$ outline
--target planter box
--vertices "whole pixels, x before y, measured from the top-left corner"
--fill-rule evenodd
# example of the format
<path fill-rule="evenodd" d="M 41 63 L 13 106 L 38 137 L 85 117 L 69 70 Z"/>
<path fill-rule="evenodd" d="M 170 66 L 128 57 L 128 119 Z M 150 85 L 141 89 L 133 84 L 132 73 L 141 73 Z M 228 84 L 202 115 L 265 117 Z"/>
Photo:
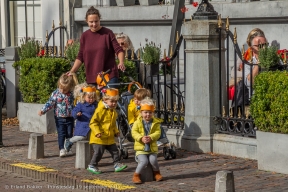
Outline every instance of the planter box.
<path fill-rule="evenodd" d="M 19 130 L 22 131 L 32 132 L 45 134 L 56 133 L 56 128 L 53 108 L 44 115 L 40 116 L 39 117 L 38 112 L 43 106 L 43 104 L 27 103 L 19 102 L 18 105 L 18 112 L 19 126 Z"/>
<path fill-rule="evenodd" d="M 116 0 L 117 6 L 128 6 L 135 5 L 135 0 Z"/>
<path fill-rule="evenodd" d="M 288 144 L 288 134 L 281 134 L 266 132 L 258 131 L 256 132 L 257 142 L 257 151 L 258 169 L 261 170 L 276 172 L 281 173 L 288 174 L 288 168 L 287 164 L 288 154 L 287 148 Z"/>
<path fill-rule="evenodd" d="M 139 0 L 140 4 L 140 5 L 145 6 L 154 5 L 158 5 L 159 1 L 160 0 Z"/>
<path fill-rule="evenodd" d="M 157 76 L 159 73 L 159 64 L 157 64 L 147 65 L 142 62 L 141 62 L 139 66 L 140 79 L 139 80 L 141 84 L 144 84 L 146 78 L 146 80 L 147 84 L 151 84 L 151 76 L 154 76 L 153 79 L 156 78 L 156 74 Z M 146 71 L 146 77 L 145 74 L 145 69 Z"/>

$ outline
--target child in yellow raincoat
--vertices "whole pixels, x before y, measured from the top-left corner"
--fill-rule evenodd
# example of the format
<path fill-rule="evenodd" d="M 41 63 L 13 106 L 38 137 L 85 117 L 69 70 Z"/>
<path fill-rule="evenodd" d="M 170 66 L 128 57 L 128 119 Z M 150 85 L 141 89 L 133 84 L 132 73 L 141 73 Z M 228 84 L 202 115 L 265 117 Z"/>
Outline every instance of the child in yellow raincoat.
<path fill-rule="evenodd" d="M 102 90 L 103 94 L 102 100 L 98 104 L 98 106 L 95 111 L 90 121 L 90 127 L 91 131 L 89 143 L 93 146 L 94 153 L 90 163 L 88 166 L 87 170 L 92 173 L 96 174 L 100 174 L 101 172 L 98 167 L 98 163 L 101 159 L 105 150 L 105 149 L 109 151 L 112 156 L 115 172 L 123 171 L 126 167 L 127 169 L 127 165 L 121 164 L 120 161 L 118 149 L 115 143 L 114 137 L 118 137 L 120 134 L 116 126 L 117 111 L 115 110 L 119 97 L 118 93 L 118 89 L 111 88 L 107 88 Z"/>
<path fill-rule="evenodd" d="M 151 97 L 151 93 L 149 89 L 141 88 L 139 89 L 138 89 L 134 92 L 134 96 L 131 100 L 128 106 L 128 112 L 127 117 L 128 115 L 128 120 L 130 127 L 136 121 L 140 113 L 140 110 L 138 109 L 140 105 L 141 100 L 142 100 L 147 97 Z"/>
<path fill-rule="evenodd" d="M 132 130 L 132 135 L 135 140 L 134 147 L 138 161 L 138 165 L 132 179 L 133 183 L 138 184 L 142 183 L 140 176 L 141 171 L 150 163 L 153 169 L 154 177 L 156 181 L 161 181 L 163 178 L 160 172 L 158 163 L 157 158 L 158 148 L 156 143 L 159 138 L 161 134 L 160 124 L 161 120 L 153 117 L 155 108 L 153 100 L 149 98 L 144 98 L 140 103 L 140 115 L 138 119 L 134 122 Z"/>

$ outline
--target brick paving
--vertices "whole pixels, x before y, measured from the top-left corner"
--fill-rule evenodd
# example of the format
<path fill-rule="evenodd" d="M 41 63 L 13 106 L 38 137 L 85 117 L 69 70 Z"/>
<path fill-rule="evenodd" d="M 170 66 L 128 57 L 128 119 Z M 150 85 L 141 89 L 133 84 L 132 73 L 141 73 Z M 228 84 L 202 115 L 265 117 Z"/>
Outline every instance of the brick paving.
<path fill-rule="evenodd" d="M 0 191 L 3 192 L 21 192 L 19 191 L 30 192 L 34 191 L 43 192 L 49 192 L 53 191 L 64 192 L 79 192 L 83 191 L 76 188 L 64 188 L 67 186 L 61 186 L 50 183 L 45 182 L 39 179 L 31 179 L 30 177 L 26 177 L 9 171 L 3 170 L 0 169 Z"/>
<path fill-rule="evenodd" d="M 56 134 L 52 134 L 44 135 L 45 158 L 36 160 L 31 160 L 27 159 L 28 153 L 28 148 L 29 132 L 21 132 L 17 126 L 13 127 L 7 127 L 3 126 L 3 139 L 4 147 L 0 149 L 0 162 L 13 163 L 18 162 L 31 163 L 46 166 L 58 170 L 58 175 L 69 178 L 74 178 L 78 180 L 87 179 L 94 179 L 98 178 L 103 180 L 106 179 L 137 187 L 136 189 L 130 191 L 188 191 L 193 191 L 204 192 L 214 191 L 215 185 L 215 179 L 217 171 L 224 170 L 230 170 L 234 172 L 235 187 L 237 192 L 265 191 L 269 192 L 280 191 L 288 191 L 288 175 L 262 171 L 257 169 L 257 161 L 216 154 L 201 154 L 177 149 L 177 158 L 172 160 L 164 160 L 162 153 L 159 153 L 158 158 L 161 172 L 165 179 L 163 182 L 147 182 L 141 185 L 134 185 L 131 180 L 137 164 L 134 160 L 134 151 L 130 146 L 129 151 L 129 159 L 121 161 L 129 166 L 125 171 L 118 173 L 114 172 L 111 158 L 108 153 L 105 153 L 102 161 L 100 161 L 99 166 L 104 173 L 99 175 L 94 175 L 83 169 L 74 169 L 75 158 L 75 154 L 64 158 L 59 158 L 59 153 Z M 71 149 L 75 152 L 75 146 Z"/>

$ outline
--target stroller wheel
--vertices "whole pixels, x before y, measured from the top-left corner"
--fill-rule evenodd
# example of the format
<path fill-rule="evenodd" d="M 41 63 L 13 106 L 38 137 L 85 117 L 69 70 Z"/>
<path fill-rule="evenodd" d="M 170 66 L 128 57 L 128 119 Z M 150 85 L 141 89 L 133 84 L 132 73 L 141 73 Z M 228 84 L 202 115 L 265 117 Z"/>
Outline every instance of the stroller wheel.
<path fill-rule="evenodd" d="M 123 159 L 128 159 L 129 153 L 128 155 L 128 150 L 125 146 L 123 149 L 122 156 L 123 154 Z"/>
<path fill-rule="evenodd" d="M 176 149 L 173 145 L 170 150 L 170 154 L 172 158 L 172 159 L 176 159 L 177 153 L 176 154 Z"/>
<path fill-rule="evenodd" d="M 163 155 L 165 160 L 169 160 L 170 156 L 169 149 L 167 147 L 163 147 Z"/>

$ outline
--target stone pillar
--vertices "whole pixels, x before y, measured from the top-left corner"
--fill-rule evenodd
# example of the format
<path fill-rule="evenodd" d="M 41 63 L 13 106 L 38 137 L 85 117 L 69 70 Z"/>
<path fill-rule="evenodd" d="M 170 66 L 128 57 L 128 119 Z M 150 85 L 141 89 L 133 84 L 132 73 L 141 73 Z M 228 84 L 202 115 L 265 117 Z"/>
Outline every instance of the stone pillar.
<path fill-rule="evenodd" d="M 16 72 L 15 68 L 12 65 L 16 62 L 14 61 L 19 61 L 18 51 L 18 47 L 6 47 L 5 50 L 5 55 L 6 81 L 6 99 L 7 113 L 7 117 L 9 118 L 13 118 L 17 116 L 17 113 L 18 103 L 20 100 L 20 94 L 18 85 L 19 83 L 19 77 Z"/>
<path fill-rule="evenodd" d="M 235 192 L 234 177 L 233 172 L 231 171 L 218 171 L 216 175 L 215 188 L 215 192 Z"/>
<path fill-rule="evenodd" d="M 37 133 L 33 133 L 31 134 L 30 135 L 29 142 L 28 155 L 28 159 L 36 159 L 43 158 L 44 156 L 44 141 L 43 134 Z"/>
<path fill-rule="evenodd" d="M 90 144 L 89 146 L 89 141 L 79 141 L 77 142 L 76 143 L 76 153 L 75 164 L 75 168 L 80 168 L 85 169 L 87 168 L 89 163 L 91 159 L 90 154 L 91 156 Z"/>
<path fill-rule="evenodd" d="M 142 182 L 150 182 L 154 180 L 154 176 L 152 167 L 150 163 L 148 163 L 147 167 L 141 171 L 140 176 L 140 178 Z"/>
<path fill-rule="evenodd" d="M 220 116 L 220 104 L 219 100 L 220 96 L 219 73 L 219 35 L 216 31 L 217 27 L 217 11 L 216 13 L 216 19 L 214 15 L 202 16 L 193 16 L 198 19 L 183 23 L 183 30 L 182 34 L 184 39 L 186 42 L 186 50 L 185 48 L 186 56 L 186 78 L 185 127 L 184 134 L 181 141 L 181 148 L 191 151 L 200 152 L 209 152 L 213 151 L 213 145 L 212 136 L 215 130 L 215 126 L 212 120 L 214 116 Z M 224 54 L 224 49 L 222 52 L 222 60 L 221 64 L 225 69 Z M 224 37 L 221 41 L 222 47 L 224 47 Z"/>

